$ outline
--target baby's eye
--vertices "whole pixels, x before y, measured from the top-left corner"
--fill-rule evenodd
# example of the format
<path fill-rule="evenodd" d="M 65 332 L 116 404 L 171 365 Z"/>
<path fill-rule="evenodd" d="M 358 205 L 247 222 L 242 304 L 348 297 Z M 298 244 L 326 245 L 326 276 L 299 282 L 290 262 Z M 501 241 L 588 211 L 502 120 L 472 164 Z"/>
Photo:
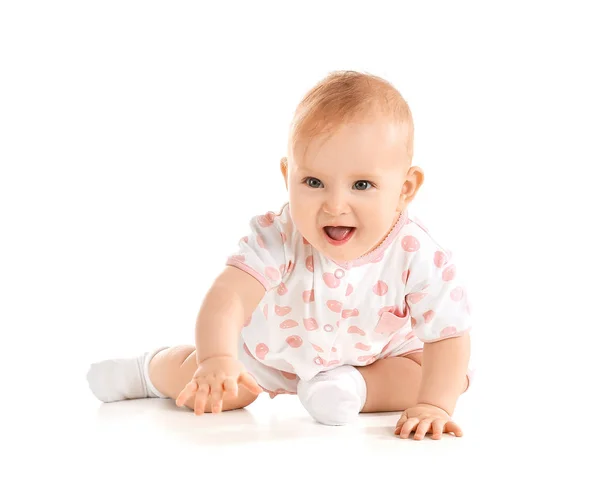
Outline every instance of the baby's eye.
<path fill-rule="evenodd" d="M 303 181 L 306 183 L 312 188 L 320 188 L 322 185 L 321 181 L 316 178 L 308 178 Z"/>
<path fill-rule="evenodd" d="M 368 186 L 372 186 L 370 182 L 365 180 L 360 180 L 355 183 L 354 186 L 357 190 L 366 190 L 370 187 Z"/>

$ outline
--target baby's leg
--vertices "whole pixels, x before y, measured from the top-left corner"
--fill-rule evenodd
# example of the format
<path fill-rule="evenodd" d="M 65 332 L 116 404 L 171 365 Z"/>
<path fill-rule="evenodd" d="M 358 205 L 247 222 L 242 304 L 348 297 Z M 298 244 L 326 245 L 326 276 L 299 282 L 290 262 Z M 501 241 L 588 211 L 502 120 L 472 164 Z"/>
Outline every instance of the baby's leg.
<path fill-rule="evenodd" d="M 421 364 L 422 360 L 422 352 L 420 351 L 401 356 L 391 357 L 379 360 L 370 365 L 357 368 L 365 380 L 367 388 L 367 396 L 362 412 L 378 412 L 401 411 L 417 404 L 418 394 L 421 382 L 422 372 Z M 467 390 L 469 380 L 465 376 L 465 386 L 463 392 Z M 390 385 L 390 382 L 396 382 L 396 385 Z"/>
<path fill-rule="evenodd" d="M 197 368 L 195 347 L 191 346 L 176 346 L 159 351 L 151 360 L 149 366 L 149 374 L 151 382 L 159 392 L 171 398 L 175 399 L 191 379 Z M 233 410 L 243 408 L 254 402 L 257 396 L 241 385 L 238 385 L 238 397 L 232 397 L 224 394 L 223 403 L 223 411 Z M 193 410 L 195 397 L 191 397 L 184 405 Z M 209 397 L 205 407 L 205 412 L 211 412 L 211 401 Z"/>

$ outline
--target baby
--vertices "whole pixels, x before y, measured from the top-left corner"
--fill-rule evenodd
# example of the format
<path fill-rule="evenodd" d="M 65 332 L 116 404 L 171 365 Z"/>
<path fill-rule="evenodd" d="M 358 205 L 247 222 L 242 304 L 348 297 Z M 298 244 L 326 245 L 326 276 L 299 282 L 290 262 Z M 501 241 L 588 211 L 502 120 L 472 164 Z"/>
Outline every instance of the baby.
<path fill-rule="evenodd" d="M 245 408 L 264 390 L 273 398 L 279 394 L 296 394 L 307 412 L 319 423 L 334 425 L 348 424 L 361 412 L 402 411 L 394 434 L 419 440 L 427 434 L 439 440 L 444 432 L 462 436 L 461 428 L 451 419 L 458 398 L 470 385 L 470 313 L 468 299 L 451 256 L 407 210 L 424 180 L 423 170 L 412 165 L 414 129 L 411 111 L 402 96 L 389 82 L 369 74 L 347 71 L 332 73 L 310 90 L 297 108 L 290 128 L 287 157 L 279 165 L 290 198 L 280 210 L 251 218 L 249 235 L 243 237 L 206 295 L 196 320 L 195 345 L 156 349 L 132 359 L 107 360 L 92 365 L 87 376 L 92 393 L 103 402 L 152 397 L 176 399 L 177 406 L 187 406 L 198 414 Z"/>

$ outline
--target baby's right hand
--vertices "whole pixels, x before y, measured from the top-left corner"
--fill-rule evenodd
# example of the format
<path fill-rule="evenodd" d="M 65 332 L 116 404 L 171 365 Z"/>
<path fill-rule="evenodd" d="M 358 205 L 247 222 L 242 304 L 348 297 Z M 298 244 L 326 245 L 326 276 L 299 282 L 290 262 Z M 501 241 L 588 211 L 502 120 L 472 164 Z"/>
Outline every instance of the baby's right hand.
<path fill-rule="evenodd" d="M 238 384 L 242 385 L 255 394 L 259 394 L 263 391 L 251 375 L 247 372 L 241 362 L 231 356 L 216 356 L 205 360 L 199 365 L 191 380 L 180 393 L 175 401 L 178 407 L 184 406 L 185 402 L 195 394 L 194 412 L 197 416 L 203 414 L 207 400 L 210 394 L 212 403 L 212 413 L 219 413 L 222 409 L 224 392 L 235 398 L 238 394 Z"/>

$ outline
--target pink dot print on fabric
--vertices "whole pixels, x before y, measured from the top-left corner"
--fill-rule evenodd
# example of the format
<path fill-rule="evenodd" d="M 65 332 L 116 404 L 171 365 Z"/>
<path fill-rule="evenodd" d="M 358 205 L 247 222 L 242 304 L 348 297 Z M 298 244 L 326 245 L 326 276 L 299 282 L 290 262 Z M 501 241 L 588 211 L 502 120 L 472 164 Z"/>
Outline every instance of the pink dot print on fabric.
<path fill-rule="evenodd" d="M 307 331 L 312 331 L 318 329 L 318 325 L 316 319 L 312 318 L 306 318 L 304 319 L 303 320 L 304 326 Z"/>
<path fill-rule="evenodd" d="M 326 303 L 327 307 L 332 311 L 338 313 L 340 313 L 342 309 L 342 303 L 338 301 L 334 300 L 328 300 Z"/>
<path fill-rule="evenodd" d="M 337 365 L 341 362 L 338 360 L 331 360 L 325 364 L 326 367 L 330 367 L 336 365 Z"/>
<path fill-rule="evenodd" d="M 453 280 L 456 274 L 456 266 L 452 265 L 448 267 L 442 272 L 442 279 L 447 282 Z"/>
<path fill-rule="evenodd" d="M 250 326 L 248 325 L 251 323 L 252 315 L 246 319 L 244 323 L 244 327 Z"/>
<path fill-rule="evenodd" d="M 345 276 L 345 272 L 341 269 L 337 269 L 334 273 L 334 276 L 339 279 L 343 278 Z"/>
<path fill-rule="evenodd" d="M 407 284 L 409 276 L 410 270 L 405 270 L 402 274 L 402 282 L 405 284 Z"/>
<path fill-rule="evenodd" d="M 273 267 L 270 267 L 270 266 L 265 268 L 265 275 L 270 279 L 274 281 L 278 281 L 280 279 L 280 275 L 278 270 Z"/>
<path fill-rule="evenodd" d="M 418 293 L 412 293 L 407 295 L 406 297 L 408 301 L 414 304 L 415 304 L 421 301 L 421 300 L 427 296 L 427 293 L 423 293 L 422 292 Z"/>
<path fill-rule="evenodd" d="M 448 260 L 447 259 L 446 254 L 440 251 L 436 251 L 434 255 L 434 263 L 436 267 L 441 268 L 446 264 Z"/>
<path fill-rule="evenodd" d="M 312 255 L 311 255 L 306 258 L 305 263 L 306 268 L 311 272 L 314 272 L 314 259 Z"/>
<path fill-rule="evenodd" d="M 454 288 L 450 293 L 450 296 L 453 301 L 460 301 L 463 297 L 463 289 L 460 287 L 456 287 L 458 288 Z"/>
<path fill-rule="evenodd" d="M 288 290 L 285 284 L 281 282 L 277 289 L 277 293 L 281 296 L 285 295 L 288 291 Z"/>
<path fill-rule="evenodd" d="M 279 316 L 284 316 L 290 313 L 292 309 L 288 306 L 283 306 L 275 305 L 274 307 L 275 313 Z"/>
<path fill-rule="evenodd" d="M 431 322 L 434 316 L 435 316 L 435 312 L 433 310 L 429 310 L 423 314 L 424 322 L 427 323 Z"/>
<path fill-rule="evenodd" d="M 417 238 L 413 236 L 407 235 L 402 239 L 401 244 L 403 249 L 408 252 L 414 252 L 420 249 L 420 243 Z"/>
<path fill-rule="evenodd" d="M 300 324 L 291 318 L 280 323 L 280 328 L 283 329 L 288 329 L 296 327 Z"/>
<path fill-rule="evenodd" d="M 355 348 L 359 350 L 367 351 L 371 349 L 371 346 L 369 345 L 364 344 L 360 342 L 356 344 L 355 343 Z"/>
<path fill-rule="evenodd" d="M 340 284 L 340 280 L 332 274 L 328 272 L 323 274 L 323 279 L 326 285 L 331 288 L 337 288 Z"/>
<path fill-rule="evenodd" d="M 302 294 L 302 298 L 305 303 L 308 303 L 314 301 L 314 289 L 309 290 L 305 291 Z"/>
<path fill-rule="evenodd" d="M 415 318 L 411 317 L 411 328 L 414 328 L 417 323 L 417 320 Z"/>
<path fill-rule="evenodd" d="M 353 291 L 353 286 L 350 284 L 348 284 L 346 291 L 346 292 L 345 296 L 349 296 Z"/>
<path fill-rule="evenodd" d="M 268 304 L 265 304 L 263 307 L 263 314 L 266 320 L 267 318 L 268 320 Z"/>
<path fill-rule="evenodd" d="M 359 316 L 359 312 L 358 309 L 354 308 L 356 309 L 346 309 L 342 311 L 342 318 L 346 319 L 347 318 L 357 316 Z"/>
<path fill-rule="evenodd" d="M 259 343 L 256 347 L 255 351 L 257 359 L 264 360 L 269 351 L 269 349 L 267 345 L 263 343 Z"/>
<path fill-rule="evenodd" d="M 259 234 L 256 238 L 258 244 L 261 248 L 266 249 L 266 245 L 264 240 L 262 236 L 260 235 Z"/>
<path fill-rule="evenodd" d="M 388 286 L 385 282 L 380 280 L 375 285 L 372 289 L 372 290 L 376 295 L 381 296 L 385 295 L 388 291 Z"/>
<path fill-rule="evenodd" d="M 249 238 L 246 236 L 245 236 L 241 238 L 240 241 L 241 243 L 242 241 L 247 244 L 249 242 Z"/>
<path fill-rule="evenodd" d="M 303 340 L 300 336 L 296 335 L 292 335 L 286 339 L 286 341 L 290 347 L 294 348 L 298 348 L 303 344 Z"/>
<path fill-rule="evenodd" d="M 274 214 L 271 212 L 269 212 L 265 215 L 259 216 L 257 219 L 259 225 L 264 228 L 264 227 L 268 227 L 272 225 L 274 221 Z"/>
<path fill-rule="evenodd" d="M 280 232 L 281 240 L 282 238 L 282 243 L 285 244 L 287 239 L 286 235 L 282 232 Z"/>
<path fill-rule="evenodd" d="M 357 326 L 350 326 L 348 329 L 348 333 L 353 334 L 357 334 L 361 336 L 365 336 L 365 332 Z"/>
<path fill-rule="evenodd" d="M 312 347 L 313 345 L 314 350 L 320 353 L 322 353 L 325 351 L 319 346 L 311 343 Z"/>
<path fill-rule="evenodd" d="M 333 332 L 333 326 L 329 324 L 325 324 L 323 328 L 325 332 Z"/>
<path fill-rule="evenodd" d="M 441 337 L 448 337 L 456 334 L 457 333 L 457 329 L 453 326 L 447 326 L 449 327 L 445 327 L 441 332 Z"/>
<path fill-rule="evenodd" d="M 282 375 L 282 376 L 288 380 L 296 380 L 297 376 L 296 374 L 291 373 L 281 370 L 280 371 Z"/>
<path fill-rule="evenodd" d="M 362 355 L 357 358 L 358 361 L 367 363 L 367 365 L 372 363 L 373 362 L 377 359 L 376 356 L 370 355 Z"/>
<path fill-rule="evenodd" d="M 313 361 L 315 364 L 320 366 L 324 365 L 325 361 L 320 357 L 318 356 L 314 358 Z"/>

